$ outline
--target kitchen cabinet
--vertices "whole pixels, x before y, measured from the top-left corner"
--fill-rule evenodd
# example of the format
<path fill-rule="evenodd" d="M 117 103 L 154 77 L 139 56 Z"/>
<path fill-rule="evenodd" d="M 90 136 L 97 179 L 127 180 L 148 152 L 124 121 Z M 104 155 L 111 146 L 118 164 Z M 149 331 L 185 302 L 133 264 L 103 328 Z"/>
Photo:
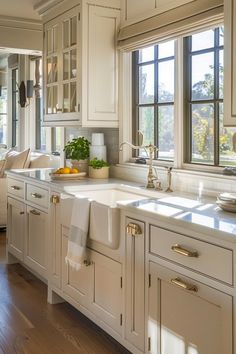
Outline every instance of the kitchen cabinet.
<path fill-rule="evenodd" d="M 12 198 L 8 196 L 8 212 L 7 237 L 8 249 L 15 257 L 21 261 L 23 261 L 24 255 L 24 244 L 25 222 L 25 206 L 23 202 Z"/>
<path fill-rule="evenodd" d="M 118 127 L 118 56 L 116 48 L 116 34 L 118 30 L 120 10 L 112 7 L 112 5 L 108 0 L 106 6 L 92 3 L 82 0 L 78 5 L 58 16 L 52 13 L 52 19 L 44 24 L 44 120 L 45 125 L 56 126 L 79 125 L 86 127 Z"/>
<path fill-rule="evenodd" d="M 233 300 L 231 296 L 204 284 L 155 263 L 151 262 L 149 264 L 150 277 L 148 323 L 149 351 L 152 354 L 183 354 L 188 353 L 197 354 L 232 354 L 232 306 Z"/>
<path fill-rule="evenodd" d="M 236 25 L 235 21 L 236 15 L 236 0 L 225 0 L 224 3 L 224 126 L 236 126 L 236 60 L 235 62 L 236 54 Z"/>
<path fill-rule="evenodd" d="M 126 260 L 126 310 L 127 308 L 125 326 L 125 338 L 141 351 L 144 352 L 145 342 L 145 223 L 134 219 L 126 218 L 126 252 L 125 256 Z"/>
<path fill-rule="evenodd" d="M 44 119 L 45 123 L 50 122 L 60 125 L 65 124 L 62 122 L 74 122 L 74 124 L 78 124 L 80 120 L 79 86 L 81 85 L 81 79 L 79 76 L 79 52 L 80 54 L 79 42 L 80 22 L 80 7 L 77 6 L 62 15 L 57 17 L 45 25 L 44 30 L 44 79 L 45 83 L 44 90 Z"/>
<path fill-rule="evenodd" d="M 76 302 L 78 306 L 82 306 L 97 316 L 99 322 L 103 322 L 119 334 L 121 334 L 122 324 L 122 268 L 120 263 L 113 260 L 94 251 L 87 249 L 87 265 L 82 266 L 78 271 L 64 262 L 67 253 L 68 243 L 68 233 L 69 229 L 66 227 L 62 227 L 62 289 L 64 293 Z"/>
<path fill-rule="evenodd" d="M 47 237 L 48 233 L 47 230 L 48 214 L 36 208 L 27 205 L 26 212 L 27 212 L 26 217 L 25 243 L 24 258 L 24 263 L 30 268 L 41 276 L 46 279 L 47 277 Z"/>

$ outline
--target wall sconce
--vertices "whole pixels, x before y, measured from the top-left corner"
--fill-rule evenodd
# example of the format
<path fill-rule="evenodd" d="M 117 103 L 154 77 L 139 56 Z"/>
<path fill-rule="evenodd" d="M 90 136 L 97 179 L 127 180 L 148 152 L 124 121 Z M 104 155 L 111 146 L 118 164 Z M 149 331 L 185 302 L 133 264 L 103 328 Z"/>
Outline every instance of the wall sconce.
<path fill-rule="evenodd" d="M 33 80 L 27 80 L 26 85 L 26 87 L 24 81 L 21 81 L 21 83 L 19 87 L 19 103 L 22 108 L 24 108 L 28 106 L 30 102 L 30 98 L 34 97 L 33 96 Z"/>

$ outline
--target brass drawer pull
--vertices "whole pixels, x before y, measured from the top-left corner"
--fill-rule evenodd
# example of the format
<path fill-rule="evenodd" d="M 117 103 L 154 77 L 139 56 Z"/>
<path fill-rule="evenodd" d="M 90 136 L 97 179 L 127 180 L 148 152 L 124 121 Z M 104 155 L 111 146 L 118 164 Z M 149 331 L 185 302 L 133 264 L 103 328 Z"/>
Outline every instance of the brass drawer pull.
<path fill-rule="evenodd" d="M 89 260 L 85 260 L 84 259 L 83 264 L 87 267 L 91 265 L 93 265 L 94 262 Z"/>
<path fill-rule="evenodd" d="M 130 223 L 126 226 L 126 230 L 127 234 L 134 236 L 139 236 L 143 234 L 142 230 L 140 226 L 140 225 L 134 223 Z"/>
<path fill-rule="evenodd" d="M 20 215 L 24 215 L 25 214 L 23 210 L 22 212 L 21 210 Z"/>
<path fill-rule="evenodd" d="M 34 209 L 29 211 L 31 212 L 30 213 L 37 216 L 40 216 L 40 212 L 39 212 Z"/>
<path fill-rule="evenodd" d="M 177 245 L 173 245 L 171 248 L 173 251 L 186 257 L 193 257 L 197 258 L 199 255 L 197 251 L 191 251 L 181 247 L 180 245 L 176 244 Z"/>
<path fill-rule="evenodd" d="M 177 286 L 181 288 L 189 291 L 198 292 L 198 288 L 195 285 L 189 284 L 183 281 L 178 277 L 177 278 L 171 279 L 171 283 L 172 283 Z"/>
<path fill-rule="evenodd" d="M 33 198 L 37 198 L 38 199 L 42 198 L 42 195 L 37 193 L 31 193 L 31 195 Z"/>
<path fill-rule="evenodd" d="M 14 190 L 18 190 L 22 189 L 18 186 L 13 186 L 15 185 L 11 186 L 11 189 Z"/>

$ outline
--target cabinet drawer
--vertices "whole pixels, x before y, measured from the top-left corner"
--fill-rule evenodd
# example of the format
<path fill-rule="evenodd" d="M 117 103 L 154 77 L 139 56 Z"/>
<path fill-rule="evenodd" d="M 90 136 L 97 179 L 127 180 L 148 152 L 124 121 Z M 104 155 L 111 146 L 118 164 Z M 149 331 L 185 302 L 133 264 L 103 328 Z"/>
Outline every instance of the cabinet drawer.
<path fill-rule="evenodd" d="M 7 189 L 8 193 L 15 196 L 23 199 L 24 197 L 24 183 L 25 182 L 21 181 L 11 178 L 7 178 Z"/>
<path fill-rule="evenodd" d="M 181 265 L 214 278 L 231 285 L 233 284 L 233 254 L 232 250 L 228 249 L 205 242 L 186 236 L 153 226 L 150 226 L 149 252 L 151 253 L 175 262 Z"/>
<path fill-rule="evenodd" d="M 29 184 L 27 184 L 26 189 L 26 199 L 32 203 L 33 203 L 44 208 L 48 208 L 49 194 L 50 193 L 46 190 L 42 188 Z"/>

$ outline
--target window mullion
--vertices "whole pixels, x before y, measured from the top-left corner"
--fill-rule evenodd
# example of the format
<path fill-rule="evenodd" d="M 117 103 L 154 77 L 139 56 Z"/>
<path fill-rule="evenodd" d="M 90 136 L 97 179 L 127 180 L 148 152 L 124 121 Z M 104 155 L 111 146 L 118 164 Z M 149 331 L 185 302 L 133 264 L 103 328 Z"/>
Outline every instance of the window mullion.
<path fill-rule="evenodd" d="M 154 145 L 158 147 L 156 148 L 159 148 L 159 131 L 158 112 L 158 99 L 159 101 L 158 92 L 158 75 L 159 77 L 158 68 L 158 46 L 155 46 L 154 53 L 154 60 L 155 58 L 154 65 L 154 108 Z M 158 150 L 157 150 L 155 158 L 158 158 L 159 154 Z"/>
<path fill-rule="evenodd" d="M 219 30 L 218 28 L 214 30 L 215 38 L 214 62 L 214 96 L 215 100 L 214 107 L 214 164 L 219 167 L 219 101 L 218 103 L 219 95 L 219 48 L 218 50 L 219 44 Z"/>

